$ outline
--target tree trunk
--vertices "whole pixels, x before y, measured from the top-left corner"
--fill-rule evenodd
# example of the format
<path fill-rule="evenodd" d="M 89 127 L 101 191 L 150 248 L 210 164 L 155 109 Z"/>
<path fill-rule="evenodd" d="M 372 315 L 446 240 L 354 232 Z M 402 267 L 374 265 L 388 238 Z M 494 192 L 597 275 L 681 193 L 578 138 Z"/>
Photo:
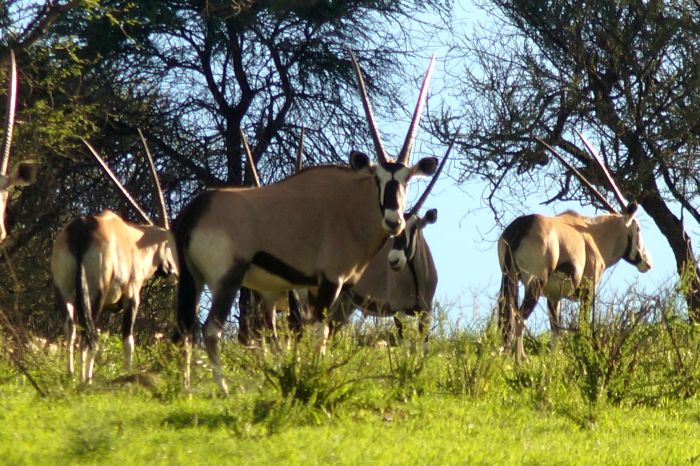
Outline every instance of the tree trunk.
<path fill-rule="evenodd" d="M 696 323 L 700 322 L 700 271 L 692 247 L 692 243 L 684 228 L 681 220 L 672 213 L 660 195 L 655 183 L 647 190 L 640 204 L 653 220 L 670 245 L 674 255 L 681 284 L 680 288 L 684 295 L 688 308 L 689 321 Z"/>

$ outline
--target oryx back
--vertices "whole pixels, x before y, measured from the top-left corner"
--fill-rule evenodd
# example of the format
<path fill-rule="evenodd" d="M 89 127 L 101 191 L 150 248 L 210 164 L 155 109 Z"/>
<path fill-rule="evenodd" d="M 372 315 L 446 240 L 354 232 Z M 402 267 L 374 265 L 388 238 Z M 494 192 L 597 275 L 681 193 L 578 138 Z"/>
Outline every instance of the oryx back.
<path fill-rule="evenodd" d="M 260 291 L 285 291 L 290 289 L 318 286 L 321 272 L 327 280 L 337 283 L 356 281 L 371 258 L 383 244 L 386 234 L 381 226 L 382 217 L 378 208 L 366 208 L 376 203 L 377 189 L 372 176 L 341 167 L 320 167 L 307 169 L 281 182 L 260 188 L 233 188 L 210 190 L 200 195 L 182 212 L 175 225 L 178 249 L 193 274 L 202 278 L 207 285 L 216 290 L 235 264 L 243 264 L 245 274 L 242 285 Z"/>

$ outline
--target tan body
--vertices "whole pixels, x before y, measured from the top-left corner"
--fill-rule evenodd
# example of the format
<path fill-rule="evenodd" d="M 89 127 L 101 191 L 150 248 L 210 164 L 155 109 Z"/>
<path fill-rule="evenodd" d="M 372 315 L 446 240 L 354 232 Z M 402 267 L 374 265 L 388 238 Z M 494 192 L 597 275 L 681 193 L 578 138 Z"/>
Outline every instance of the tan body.
<path fill-rule="evenodd" d="M 586 217 L 569 210 L 554 217 L 531 215 L 518 218 L 508 226 L 498 241 L 498 253 L 503 279 L 499 301 L 499 324 L 503 332 L 506 345 L 512 347 L 520 358 L 524 357 L 523 336 L 525 323 L 541 294 L 548 298 L 548 309 L 555 339 L 560 329 L 559 302 L 562 298 L 577 299 L 588 296 L 592 300 L 597 285 L 604 270 L 622 259 L 634 264 L 643 273 L 651 268 L 651 260 L 643 246 L 639 225 L 634 216 L 637 204 L 633 204 L 625 213 Z M 522 305 L 518 306 L 518 280 L 525 285 L 525 295 Z"/>
<path fill-rule="evenodd" d="M 174 254 L 174 241 L 170 232 L 160 227 L 147 225 L 136 225 L 126 222 L 113 212 L 107 210 L 98 215 L 76 218 L 60 232 L 55 241 L 51 261 L 54 285 L 66 314 L 66 339 L 68 347 L 68 372 L 73 373 L 73 350 L 77 332 L 76 323 L 82 326 L 86 337 L 82 339 L 83 354 L 82 379 L 88 382 L 92 377 L 92 368 L 97 349 L 95 324 L 104 308 L 111 305 L 124 310 L 123 329 L 125 369 L 130 372 L 134 344 L 132 331 L 140 300 L 140 290 L 144 283 L 158 272 L 171 277 L 177 276 L 177 265 Z"/>

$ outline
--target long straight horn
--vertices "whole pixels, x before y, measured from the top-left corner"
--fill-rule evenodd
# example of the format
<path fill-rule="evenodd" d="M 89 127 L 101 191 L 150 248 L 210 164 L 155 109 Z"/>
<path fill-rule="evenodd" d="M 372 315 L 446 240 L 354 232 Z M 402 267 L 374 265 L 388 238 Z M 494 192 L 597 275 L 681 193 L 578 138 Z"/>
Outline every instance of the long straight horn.
<path fill-rule="evenodd" d="M 377 154 L 378 160 L 382 163 L 386 163 L 388 159 L 382 143 L 380 135 L 376 126 L 370 102 L 367 93 L 362 73 L 353 51 L 349 49 L 352 63 L 357 77 L 359 89 L 361 95 L 363 106 Z"/>
<path fill-rule="evenodd" d="M 169 218 L 164 196 L 156 169 L 154 163 L 153 158 L 142 131 L 138 128 L 137 130 L 141 139 L 147 158 L 156 193 L 158 199 L 162 223 L 162 227 L 167 230 L 169 229 Z"/>
<path fill-rule="evenodd" d="M 252 176 L 255 187 L 261 187 L 261 183 L 259 177 L 251 149 L 248 143 L 247 138 L 243 130 L 239 128 L 239 130 L 245 153 L 246 153 L 247 162 Z"/>
<path fill-rule="evenodd" d="M 3 135 L 2 147 L 0 153 L 2 156 L 2 161 L 0 165 L 0 175 L 7 175 L 8 169 L 11 143 L 14 127 L 14 122 L 17 93 L 17 72 L 14 51 L 10 48 L 10 60 L 7 93 L 7 102 L 5 120 Z"/>
<path fill-rule="evenodd" d="M 627 207 L 627 202 L 614 180 L 598 152 L 581 132 L 580 133 L 575 127 L 574 130 L 579 136 L 594 160 L 596 164 L 601 171 L 609 186 L 613 191 L 620 204 L 623 209 Z"/>
<path fill-rule="evenodd" d="M 398 161 L 406 165 L 411 155 L 413 145 L 423 111 L 427 98 L 429 88 L 436 61 L 436 56 L 433 54 L 428 68 L 425 74 L 410 126 L 405 139 L 404 144 L 398 157 Z"/>
<path fill-rule="evenodd" d="M 601 201 L 608 211 L 612 213 L 616 213 L 616 210 L 598 190 L 572 165 L 565 159 L 550 145 L 540 138 L 535 138 L 543 145 L 567 168 Z"/>
<path fill-rule="evenodd" d="M 417 214 L 427 198 L 437 181 L 453 147 L 456 141 L 456 136 L 452 140 L 438 168 L 427 186 L 414 206 L 410 209 L 409 216 Z"/>
<path fill-rule="evenodd" d="M 303 162 L 302 161 L 303 157 L 303 153 L 304 137 L 305 129 L 302 125 L 301 129 L 298 148 L 297 147 L 295 166 L 295 173 L 299 173 L 302 169 Z"/>
<path fill-rule="evenodd" d="M 81 140 L 87 147 L 104 172 L 110 179 L 124 197 L 134 208 L 144 221 L 150 225 L 154 225 L 149 216 L 145 213 L 119 180 L 103 159 L 89 143 L 85 139 L 81 138 Z"/>

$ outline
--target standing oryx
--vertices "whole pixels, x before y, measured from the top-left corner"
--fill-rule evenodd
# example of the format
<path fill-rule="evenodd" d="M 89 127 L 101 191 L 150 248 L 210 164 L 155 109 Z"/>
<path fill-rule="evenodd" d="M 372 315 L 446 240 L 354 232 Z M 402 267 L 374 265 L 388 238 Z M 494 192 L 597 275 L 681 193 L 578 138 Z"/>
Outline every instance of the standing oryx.
<path fill-rule="evenodd" d="M 130 372 L 134 347 L 133 328 L 140 300 L 140 291 L 145 281 L 157 273 L 174 280 L 177 276 L 177 263 L 175 255 L 174 239 L 168 227 L 167 212 L 150 154 L 146 149 L 160 202 L 163 226 L 156 226 L 132 198 L 90 145 L 84 142 L 106 172 L 147 223 L 143 225 L 129 224 L 112 211 L 106 210 L 97 215 L 79 217 L 70 222 L 55 239 L 51 261 L 51 265 L 57 300 L 66 313 L 66 342 L 68 350 L 67 366 L 69 374 L 74 374 L 73 354 L 77 333 L 76 322 L 80 327 L 83 336 L 81 340 L 82 382 L 91 382 L 94 360 L 98 349 L 96 324 L 105 306 L 110 305 L 124 310 L 122 329 L 125 371 Z"/>
<path fill-rule="evenodd" d="M 8 171 L 11 147 L 11 143 L 14 127 L 15 110 L 17 97 L 17 73 L 14 52 L 10 50 L 10 60 L 7 91 L 7 100 L 4 124 L 2 145 L 0 151 L 0 243 L 7 238 L 7 233 L 4 220 L 6 207 L 9 196 L 9 189 L 14 186 L 22 186 L 30 184 L 36 180 L 37 171 L 37 165 L 32 162 L 21 162 L 14 166 L 13 170 L 8 175 Z"/>
<path fill-rule="evenodd" d="M 505 229 L 498 241 L 498 257 L 503 276 L 499 299 L 499 326 L 503 333 L 505 346 L 516 352 L 518 359 L 524 358 L 523 337 L 525 322 L 533 310 L 539 297 L 544 294 L 548 301 L 548 310 L 553 331 L 553 339 L 557 336 L 560 327 L 559 302 L 561 298 L 576 299 L 589 298 L 592 303 L 597 284 L 603 271 L 622 259 L 636 266 L 640 272 L 647 272 L 652 265 L 650 256 L 644 247 L 639 224 L 635 217 L 637 203 L 625 201 L 596 151 L 584 137 L 579 133 L 585 145 L 616 195 L 622 207 L 622 212 L 618 213 L 592 185 L 572 167 L 550 146 L 541 141 L 585 183 L 612 213 L 593 217 L 586 217 L 570 211 L 551 217 L 534 214 L 517 218 Z M 522 304 L 518 307 L 518 280 L 525 285 L 525 294 Z"/>
<path fill-rule="evenodd" d="M 299 288 L 317 289 L 314 305 L 319 321 L 330 308 L 343 286 L 354 284 L 390 234 L 399 234 L 404 228 L 403 212 L 405 207 L 407 184 L 412 177 L 433 175 L 437 165 L 435 157 L 425 158 L 413 166 L 407 166 L 434 65 L 433 59 L 426 75 L 404 145 L 396 162 L 387 157 L 375 124 L 360 69 L 353 54 L 352 58 L 379 163 L 375 166 L 364 153 L 350 152 L 350 167 L 328 166 L 309 168 L 280 182 L 259 188 L 233 188 L 209 190 L 197 196 L 180 214 L 174 226 L 180 270 L 177 312 L 179 329 L 185 340 L 185 384 L 189 385 L 189 347 L 193 332 L 200 296 L 205 283 L 212 291 L 212 305 L 204 327 L 205 346 L 212 364 L 215 379 L 224 393 L 227 389 L 221 367 L 218 344 L 234 298 L 240 286 L 260 291 L 286 291 Z M 325 328 L 328 334 L 331 328 L 329 323 Z"/>
<path fill-rule="evenodd" d="M 347 322 L 355 308 L 359 308 L 364 314 L 379 317 L 393 317 L 398 330 L 399 339 L 403 339 L 403 324 L 398 314 L 419 316 L 419 333 L 427 343 L 432 316 L 433 301 L 438 281 L 438 275 L 431 252 L 422 230 L 428 225 L 437 222 L 437 209 L 429 209 L 421 219 L 418 214 L 439 176 L 453 146 L 452 141 L 437 171 L 417 202 L 405 215 L 406 225 L 403 231 L 392 239 L 388 239 L 369 264 L 358 282 L 342 294 L 332 312 L 332 320 L 339 325 Z"/>

